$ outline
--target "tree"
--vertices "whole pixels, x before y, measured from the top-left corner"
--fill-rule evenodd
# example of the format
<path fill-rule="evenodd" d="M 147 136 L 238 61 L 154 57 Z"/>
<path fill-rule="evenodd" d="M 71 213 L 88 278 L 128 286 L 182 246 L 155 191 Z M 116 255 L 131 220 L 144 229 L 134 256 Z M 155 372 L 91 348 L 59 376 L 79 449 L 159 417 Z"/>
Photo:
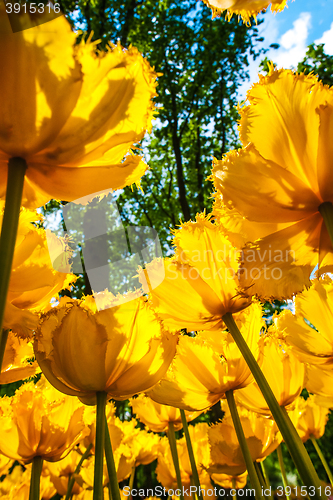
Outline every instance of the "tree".
<path fill-rule="evenodd" d="M 303 60 L 298 64 L 297 69 L 298 72 L 303 72 L 306 74 L 312 72 L 316 75 L 318 75 L 319 79 L 325 84 L 332 86 L 333 84 L 333 56 L 325 53 L 324 48 L 324 44 L 312 44 L 308 46 L 306 54 Z"/>
<path fill-rule="evenodd" d="M 99 2 L 60 0 L 62 8 L 76 26 L 80 26 L 89 33 L 93 30 L 93 39 L 101 40 L 99 45 L 102 49 L 108 41 L 120 41 L 124 46 L 132 44 L 140 50 L 161 75 L 159 79 L 158 95 L 156 99 L 157 121 L 152 134 L 143 143 L 150 170 L 142 180 L 142 190 L 126 188 L 118 199 L 121 215 L 127 224 L 133 223 L 153 226 L 157 231 L 166 251 L 170 249 L 170 226 L 175 227 L 182 218 L 184 222 L 194 217 L 197 212 L 210 209 L 212 185 L 205 180 L 209 174 L 213 156 L 220 157 L 230 149 L 239 145 L 235 126 L 238 115 L 236 109 L 238 87 L 247 77 L 248 54 L 258 55 L 253 43 L 259 41 L 257 27 L 248 28 L 234 19 L 229 23 L 222 19 L 211 20 L 211 12 L 201 1 L 191 0 L 180 1 L 162 0 L 156 2 L 136 0 L 104 0 Z"/>

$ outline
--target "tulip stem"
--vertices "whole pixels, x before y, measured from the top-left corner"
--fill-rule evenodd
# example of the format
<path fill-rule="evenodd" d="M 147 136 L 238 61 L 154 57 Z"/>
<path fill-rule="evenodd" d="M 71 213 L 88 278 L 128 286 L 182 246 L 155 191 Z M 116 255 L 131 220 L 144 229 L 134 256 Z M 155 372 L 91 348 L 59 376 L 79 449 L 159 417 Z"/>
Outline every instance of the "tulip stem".
<path fill-rule="evenodd" d="M 285 468 L 283 458 L 282 449 L 280 444 L 277 449 L 278 460 L 281 473 L 284 490 L 286 492 L 286 488 L 288 485 L 288 483 Z M 286 499 L 289 500 L 290 500 L 290 496 L 286 493 L 285 493 Z"/>
<path fill-rule="evenodd" d="M 325 202 L 320 205 L 318 209 L 323 218 L 325 225 L 331 241 L 331 242 L 333 246 L 333 204 L 330 202 Z"/>
<path fill-rule="evenodd" d="M 315 449 L 319 457 L 326 472 L 332 487 L 333 487 L 333 476 L 328 464 L 319 446 L 318 442 L 314 436 L 310 434 L 310 438 Z"/>
<path fill-rule="evenodd" d="M 43 465 L 43 461 L 42 457 L 36 455 L 33 459 L 31 473 L 31 480 L 30 485 L 29 500 L 39 500 L 40 496 L 40 478 L 42 470 Z"/>
<path fill-rule="evenodd" d="M 191 466 L 193 480 L 196 488 L 197 497 L 201 500 L 203 500 L 199 478 L 194 455 L 193 449 L 190 436 L 187 422 L 184 410 L 180 409 L 180 411 L 186 442 L 189 457 Z"/>
<path fill-rule="evenodd" d="M 106 419 L 105 417 L 105 430 L 106 428 L 105 437 L 105 450 L 106 460 L 111 491 L 112 500 L 120 500 L 120 495 L 116 469 L 114 459 L 112 447 L 109 430 Z"/>
<path fill-rule="evenodd" d="M 230 390 L 225 393 L 226 397 L 237 437 L 248 472 L 250 479 L 251 485 L 255 490 L 257 499 L 263 499 L 261 487 L 252 459 L 247 443 L 241 423 L 234 398 L 233 392 L 234 391 Z"/>
<path fill-rule="evenodd" d="M 267 471 L 267 469 L 264 462 L 265 462 L 265 460 L 261 462 L 260 463 L 263 475 L 264 478 L 268 488 L 272 485 L 270 485 L 269 477 Z"/>
<path fill-rule="evenodd" d="M 74 472 L 71 477 L 68 483 L 68 486 L 66 495 L 65 500 L 69 500 L 73 487 L 75 483 L 75 475 L 78 474 L 85 459 L 89 456 L 91 448 L 92 448 L 92 444 L 91 442 L 81 457 L 80 460 L 77 465 Z"/>
<path fill-rule="evenodd" d="M 133 488 L 135 476 L 136 466 L 135 464 L 132 468 L 131 474 L 129 482 L 129 487 L 130 495 L 132 498 L 131 492 Z"/>
<path fill-rule="evenodd" d="M 94 477 L 93 494 L 93 500 L 103 500 L 104 496 L 103 489 L 103 464 L 104 458 L 105 428 L 105 411 L 107 395 L 104 391 L 96 393 L 97 402 L 96 421 L 95 451 Z"/>
<path fill-rule="evenodd" d="M 263 476 L 258 463 L 259 462 L 255 461 L 253 462 L 256 473 L 261 486 L 264 488 L 266 488 L 266 484 Z"/>
<path fill-rule="evenodd" d="M 8 336 L 10 330 L 8 329 L 2 329 L 2 331 L 0 337 L 0 372 L 1 374 L 1 370 L 5 352 Z"/>
<path fill-rule="evenodd" d="M 0 241 L 0 332 L 2 332 L 2 327 L 10 278 L 19 220 L 25 173 L 27 168 L 26 161 L 22 158 L 15 157 L 8 160 L 8 171 L 6 197 L 2 225 Z M 2 339 L 0 342 L 2 344 Z M 1 373 L 1 365 L 0 370 Z"/>
<path fill-rule="evenodd" d="M 321 495 L 321 484 L 317 474 L 306 450 L 285 408 L 280 406 L 263 373 L 242 335 L 237 326 L 231 313 L 226 313 L 222 318 L 234 340 L 242 354 L 254 377 L 278 426 L 302 480 L 304 485 L 308 487 L 314 486 L 315 490 L 313 498 L 319 499 L 327 497 Z"/>
<path fill-rule="evenodd" d="M 176 441 L 174 426 L 173 422 L 169 422 L 168 427 L 168 434 L 167 432 L 171 452 L 174 466 L 176 474 L 178 490 L 179 488 L 181 493 L 179 497 L 183 500 L 182 487 L 181 475 L 180 471 L 179 460 Z"/>

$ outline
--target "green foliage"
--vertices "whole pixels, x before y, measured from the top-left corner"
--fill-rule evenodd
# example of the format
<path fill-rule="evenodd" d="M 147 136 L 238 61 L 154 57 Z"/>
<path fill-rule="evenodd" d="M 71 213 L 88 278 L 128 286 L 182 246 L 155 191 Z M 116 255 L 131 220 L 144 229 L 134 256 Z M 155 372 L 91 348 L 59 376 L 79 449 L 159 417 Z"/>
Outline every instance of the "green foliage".
<path fill-rule="evenodd" d="M 308 75 L 311 72 L 318 76 L 321 81 L 325 84 L 331 86 L 333 85 L 333 56 L 329 55 L 324 52 L 324 44 L 313 44 L 309 45 L 305 56 L 302 62 L 298 63 L 297 70 L 299 72 L 303 72 Z"/>

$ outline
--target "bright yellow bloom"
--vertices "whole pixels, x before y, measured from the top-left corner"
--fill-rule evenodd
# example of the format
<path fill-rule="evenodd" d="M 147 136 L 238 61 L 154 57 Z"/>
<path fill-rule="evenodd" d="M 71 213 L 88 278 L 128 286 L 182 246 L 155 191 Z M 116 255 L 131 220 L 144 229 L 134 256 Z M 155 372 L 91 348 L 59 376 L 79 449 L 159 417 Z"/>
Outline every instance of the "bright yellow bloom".
<path fill-rule="evenodd" d="M 210 456 L 208 438 L 208 424 L 203 423 L 189 426 L 189 431 L 193 448 L 194 455 L 198 471 L 200 484 L 203 489 L 210 489 L 209 497 L 213 499 L 216 498 L 214 492 L 209 475 L 206 470 L 209 464 Z M 156 470 L 158 481 L 167 489 L 177 489 L 177 481 L 171 453 L 170 446 L 166 438 L 161 440 L 160 453 Z M 184 490 L 185 496 L 191 498 L 189 491 L 191 484 L 192 473 L 185 439 L 184 437 L 176 441 L 182 483 Z"/>
<path fill-rule="evenodd" d="M 188 222 L 175 232 L 176 256 L 174 260 L 165 259 L 165 277 L 159 286 L 152 288 L 150 283 L 159 278 L 160 270 L 159 262 L 155 261 L 146 266 L 147 272 L 141 271 L 140 280 L 146 293 L 150 291 L 153 305 L 160 316 L 168 326 L 176 328 L 186 328 L 190 330 L 201 330 L 220 329 L 223 325 L 222 316 L 228 312 L 234 313 L 242 310 L 250 304 L 251 300 L 243 296 L 239 289 L 238 271 L 239 265 L 238 260 L 239 254 L 219 230 L 218 226 L 210 222 L 204 214 L 199 214 L 194 222 Z"/>
<path fill-rule="evenodd" d="M 182 421 L 179 409 L 171 406 L 157 403 L 150 398 L 142 394 L 141 394 L 130 402 L 134 412 L 139 420 L 143 423 L 151 430 L 155 432 L 167 432 L 168 430 L 169 422 L 172 422 L 176 431 L 182 429 Z M 185 411 L 186 418 L 188 422 L 196 418 L 202 412 L 193 412 Z"/>
<path fill-rule="evenodd" d="M 23 196 L 23 206 L 37 207 L 54 198 L 70 201 L 92 193 L 111 188 L 116 189 L 138 182 L 147 167 L 138 156 L 129 155 L 123 163 L 123 159 L 135 142 L 139 141 L 150 127 L 152 116 L 151 98 L 155 95 L 156 74 L 134 47 L 126 50 L 119 46 L 109 46 L 107 52 L 96 54 L 96 42 L 75 44 L 76 38 L 64 16 L 28 29 L 13 33 L 3 3 L 0 12 L 0 27 L 2 35 L 0 54 L 1 67 L 0 92 L 2 97 L 0 109 L 0 197 L 5 195 L 8 158 L 21 157 L 27 161 L 28 166 Z M 18 21 L 24 23 L 29 19 L 28 15 L 15 15 Z"/>
<path fill-rule="evenodd" d="M 215 404 L 224 396 L 226 391 L 239 389 L 246 386 L 254 381 L 253 376 L 235 342 L 228 332 L 199 332 L 196 337 L 184 336 L 180 337 L 176 355 L 165 377 L 147 393 L 152 399 L 162 404 L 166 404 L 189 410 L 204 410 Z M 260 305 L 255 303 L 237 316 L 236 321 L 244 338 L 256 359 L 261 363 L 262 351 L 262 342 L 260 338 L 260 331 L 263 325 L 262 313 Z"/>
<path fill-rule="evenodd" d="M 29 497 L 31 474 L 31 467 L 28 466 L 25 471 L 19 466 L 15 466 L 11 474 L 6 476 L 6 477 L 0 484 L 1 500 L 27 500 Z M 45 475 L 45 469 L 43 469 L 40 479 L 40 496 L 41 500 L 49 500 L 56 494 L 56 490 L 48 475 Z"/>
<path fill-rule="evenodd" d="M 222 408 L 225 413 L 222 422 L 212 426 L 208 432 L 209 440 L 211 448 L 211 463 L 209 469 L 209 473 L 220 473 L 232 475 L 238 475 L 245 472 L 246 466 L 241 449 L 239 445 L 236 433 L 230 412 L 226 404 L 222 404 Z M 282 437 L 276 424 L 272 419 L 262 416 L 255 412 L 249 411 L 242 407 L 238 406 L 238 411 L 241 423 L 251 456 L 253 461 L 261 461 L 278 447 L 282 440 Z"/>
<path fill-rule="evenodd" d="M 233 15 L 234 14 L 240 16 L 246 24 L 250 24 L 251 17 L 256 18 L 257 14 L 266 10 L 269 5 L 271 6 L 271 10 L 274 12 L 282 11 L 285 7 L 288 0 L 219 0 L 204 0 L 205 3 L 212 9 L 213 17 L 221 15 L 226 10 L 226 18 L 230 21 Z"/>
<path fill-rule="evenodd" d="M 333 282 L 328 276 L 323 279 L 313 281 L 310 289 L 304 291 L 296 296 L 295 303 L 295 315 L 288 310 L 283 311 L 280 315 L 276 316 L 275 321 L 277 329 L 288 345 L 292 347 L 293 352 L 301 361 L 313 364 L 331 365 L 333 362 L 333 333 L 332 329 L 333 309 Z"/>
<path fill-rule="evenodd" d="M 55 461 L 60 460 L 67 455 L 70 451 L 88 432 L 83 421 L 84 406 L 75 398 L 68 397 L 60 393 L 43 379 L 35 385 L 31 382 L 22 385 L 11 398 L 3 397 L 0 401 L 0 424 L 1 428 L 0 439 L 0 452 L 7 456 L 24 464 L 31 463 L 34 457 L 39 456 L 48 461 Z"/>
<path fill-rule="evenodd" d="M 322 397 L 331 400 L 331 404 L 327 401 L 325 405 L 328 407 L 333 408 L 333 371 L 331 366 L 327 369 L 320 365 L 307 365 L 306 370 L 306 379 L 305 386 L 309 392 Z"/>
<path fill-rule="evenodd" d="M 148 464 L 154 461 L 158 455 L 160 443 L 160 436 L 139 428 L 131 428 L 131 422 L 123 421 L 121 427 L 124 432 L 123 444 L 129 446 L 135 459 L 135 466 Z"/>
<path fill-rule="evenodd" d="M 306 400 L 301 397 L 299 397 L 296 401 L 295 409 L 290 412 L 290 416 L 302 441 L 305 442 L 313 435 L 316 440 L 323 436 L 328 418 L 329 409 L 316 404 L 316 397 L 311 395 Z"/>
<path fill-rule="evenodd" d="M 12 268 L 4 320 L 4 328 L 9 328 L 22 336 L 30 336 L 38 323 L 38 312 L 44 311 L 50 308 L 50 301 L 52 297 L 56 296 L 61 289 L 69 287 L 69 284 L 75 281 L 76 277 L 70 273 L 70 266 L 68 262 L 64 262 L 61 272 L 55 271 L 52 265 L 45 231 L 35 227 L 32 223 L 40 220 L 40 216 L 34 211 L 22 209 L 20 215 Z M 55 236 L 50 234 L 51 247 L 60 245 L 64 245 L 63 241 Z M 0 219 L 1 224 L 3 212 L 1 210 Z"/>
<path fill-rule="evenodd" d="M 280 406 L 290 406 L 300 394 L 304 386 L 305 374 L 305 365 L 296 358 L 285 344 L 274 335 L 274 329 L 271 328 L 268 335 L 265 335 L 264 341 L 263 362 L 261 367 L 262 371 L 274 394 Z M 235 393 L 235 397 L 237 402 L 250 410 L 269 416 L 270 412 L 269 408 L 257 384 L 253 383 L 245 388 L 240 390 Z"/>
<path fill-rule="evenodd" d="M 236 488 L 237 489 L 241 489 L 245 487 L 247 483 L 247 478 L 248 474 L 247 471 L 242 474 L 238 475 L 234 475 L 234 476 L 226 474 L 213 474 L 211 475 L 211 479 L 217 484 L 221 486 L 226 489 Z"/>
<path fill-rule="evenodd" d="M 14 333 L 9 332 L 8 338 L 4 355 L 0 377 L 0 384 L 8 384 L 27 378 L 34 376 L 40 370 L 36 361 L 31 363 L 28 362 L 34 357 L 33 346 L 25 339 L 19 339 Z"/>
<path fill-rule="evenodd" d="M 277 230 L 245 248 L 243 258 L 241 285 L 245 287 L 252 285 L 251 292 L 265 298 L 290 296 L 309 284 L 309 277 L 319 258 L 319 265 L 323 267 L 333 263 L 331 243 L 323 219 L 318 210 L 322 202 L 333 202 L 332 179 L 332 156 L 329 140 L 333 117 L 333 90 L 324 86 L 312 75 L 295 75 L 291 70 L 271 70 L 267 76 L 260 76 L 260 82 L 252 87 L 248 93 L 248 105 L 241 108 L 240 135 L 244 148 L 237 152 L 233 151 L 215 163 L 213 173 L 216 189 L 222 194 L 224 202 L 238 211 L 240 215 L 256 223 L 277 224 Z"/>
<path fill-rule="evenodd" d="M 98 311 L 93 296 L 87 296 L 80 301 L 68 299 L 61 301 L 58 307 L 54 308 L 43 316 L 37 332 L 34 346 L 36 358 L 44 374 L 55 387 L 66 394 L 77 396 L 87 404 L 96 404 L 96 392 L 103 391 L 111 397 L 126 399 L 134 394 L 148 390 L 163 377 L 173 358 L 176 349 L 177 335 L 173 335 L 166 331 L 158 320 L 145 299 L 137 293 L 132 293 L 132 300 L 123 303 L 122 297 L 115 298 L 111 293 L 106 292 L 100 295 L 104 301 L 105 309 Z"/>
<path fill-rule="evenodd" d="M 61 460 L 53 463 L 45 463 L 44 467 L 49 473 L 50 479 L 56 490 L 59 495 L 66 495 L 68 487 L 68 483 L 70 478 L 74 473 L 81 456 L 74 448 L 67 456 Z M 77 494 L 82 491 L 82 486 L 78 483 L 81 482 L 78 475 L 76 478 L 79 479 L 75 481 L 72 491 L 72 495 Z"/>

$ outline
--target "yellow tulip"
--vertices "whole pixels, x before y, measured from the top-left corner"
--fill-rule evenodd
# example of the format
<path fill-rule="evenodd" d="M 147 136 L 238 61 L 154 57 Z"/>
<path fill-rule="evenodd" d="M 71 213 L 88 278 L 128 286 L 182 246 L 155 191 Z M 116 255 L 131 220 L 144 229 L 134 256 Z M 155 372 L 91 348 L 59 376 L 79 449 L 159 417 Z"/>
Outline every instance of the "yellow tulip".
<path fill-rule="evenodd" d="M 195 459 L 198 471 L 201 488 L 211 490 L 210 498 L 215 498 L 214 490 L 211 483 L 209 475 L 206 470 L 209 464 L 210 456 L 208 438 L 208 424 L 204 423 L 194 425 L 190 425 L 189 430 Z M 161 439 L 160 451 L 156 471 L 158 481 L 167 489 L 177 489 L 177 485 L 176 474 L 173 463 L 170 447 L 167 439 Z M 192 471 L 190 463 L 185 438 L 177 439 L 177 447 L 182 485 L 184 490 L 184 497 L 191 497 L 189 490 L 191 483 Z"/>
<path fill-rule="evenodd" d="M 289 407 L 300 394 L 305 384 L 305 365 L 294 356 L 288 347 L 273 334 L 273 329 L 270 329 L 271 334 L 267 334 L 264 339 L 263 360 L 261 368 L 263 373 L 275 396 L 280 406 Z M 269 416 L 271 415 L 269 408 L 257 384 L 253 383 L 245 388 L 240 390 L 235 393 L 235 397 L 237 402 L 250 410 Z"/>
<path fill-rule="evenodd" d="M 51 307 L 50 302 L 51 298 L 57 295 L 61 289 L 68 288 L 70 284 L 76 280 L 75 276 L 70 273 L 70 266 L 69 262 L 64 262 L 60 272 L 54 270 L 51 262 L 45 230 L 34 227 L 32 223 L 40 220 L 40 216 L 34 211 L 23 209 L 21 211 L 8 293 L 3 327 L 7 329 L 11 329 L 22 336 L 31 336 L 38 323 L 38 313 Z M 63 241 L 55 236 L 50 234 L 51 247 L 65 244 Z M 1 224 L 3 212 L 1 210 L 0 219 Z"/>
<path fill-rule="evenodd" d="M 116 298 L 111 293 L 105 292 L 98 297 L 103 298 L 106 309 L 98 311 L 93 296 L 88 296 L 80 300 L 65 300 L 43 316 L 37 332 L 34 346 L 36 358 L 44 374 L 55 387 L 66 394 L 77 396 L 87 404 L 96 404 L 96 392 L 105 392 L 111 397 L 126 399 L 134 394 L 148 390 L 163 377 L 175 353 L 177 336 L 165 331 L 148 304 L 139 293 Z M 126 302 L 129 297 L 133 299 Z"/>
<path fill-rule="evenodd" d="M 223 197 L 224 202 L 238 211 L 241 216 L 255 223 L 285 225 L 244 248 L 241 280 L 241 286 L 246 287 L 252 285 L 251 292 L 267 299 L 287 297 L 309 285 L 309 276 L 319 260 L 320 267 L 332 264 L 332 245 L 319 208 L 325 202 L 333 202 L 333 196 L 331 174 L 332 158 L 329 139 L 333 114 L 333 91 L 319 82 L 313 75 L 297 75 L 288 70 L 276 70 L 272 68 L 267 76 L 260 76 L 260 83 L 253 85 L 248 94 L 249 105 L 241 107 L 240 136 L 244 147 L 237 152 L 233 151 L 215 163 L 213 173 L 216 189 Z"/>
<path fill-rule="evenodd" d="M 148 464 L 152 462 L 157 458 L 159 450 L 160 440 L 160 436 L 145 430 L 141 430 L 138 428 L 131 429 L 131 426 L 129 422 L 124 421 L 122 424 L 122 428 L 124 432 L 123 444 L 129 446 L 132 451 L 132 454 L 135 458 L 135 466 Z"/>
<path fill-rule="evenodd" d="M 250 24 L 251 17 L 256 18 L 257 14 L 266 10 L 270 4 L 272 12 L 282 11 L 285 7 L 287 3 L 287 0 L 222 0 L 204 0 L 205 3 L 212 9 L 213 17 L 220 16 L 226 10 L 226 18 L 230 21 L 233 15 L 234 14 L 240 16 L 246 24 Z"/>
<path fill-rule="evenodd" d="M 301 361 L 313 364 L 331 365 L 333 362 L 333 334 L 332 329 L 333 307 L 333 282 L 328 276 L 323 279 L 314 280 L 310 289 L 304 291 L 296 296 L 295 301 L 295 315 L 288 310 L 283 311 L 280 315 L 276 316 L 275 321 L 277 329 L 288 345 L 291 346 L 293 352 Z"/>
<path fill-rule="evenodd" d="M 247 471 L 242 474 L 238 475 L 234 475 L 234 476 L 226 474 L 213 474 L 211 475 L 211 479 L 217 484 L 223 487 L 223 488 L 230 489 L 232 488 L 241 489 L 245 487 L 247 483 L 247 478 L 248 474 Z"/>
<path fill-rule="evenodd" d="M 295 409 L 290 412 L 290 416 L 303 442 L 306 442 L 312 435 L 316 440 L 323 436 L 328 418 L 329 409 L 316 404 L 315 396 L 310 395 L 306 400 L 300 397 L 296 401 Z"/>
<path fill-rule="evenodd" d="M 81 456 L 74 448 L 67 456 L 61 460 L 53 463 L 45 463 L 44 468 L 49 473 L 50 479 L 56 490 L 59 495 L 66 495 L 69 481 L 75 470 L 81 457 Z M 80 478 L 78 473 L 75 477 L 76 479 L 72 490 L 72 494 L 79 494 L 82 490 L 82 482 Z M 81 481 L 81 485 L 79 484 Z"/>
<path fill-rule="evenodd" d="M 28 466 L 24 472 L 20 465 L 15 467 L 9 476 L 8 474 L 1 483 L 0 490 L 2 500 L 26 500 L 29 498 L 31 467 Z M 45 473 L 45 469 L 43 469 L 40 479 L 40 498 L 43 500 L 50 500 L 56 494 L 56 490 L 48 475 Z"/>
<path fill-rule="evenodd" d="M 134 47 L 126 50 L 119 46 L 110 45 L 106 53 L 97 53 L 96 42 L 82 42 L 76 46 L 76 34 L 72 31 L 66 18 L 62 16 L 34 27 L 13 33 L 3 3 L 0 10 L 0 29 L 2 34 L 0 52 L 1 69 L 0 90 L 2 97 L 0 108 L 0 197 L 4 196 L 6 190 L 7 162 L 11 157 L 22 157 L 28 164 L 23 196 L 23 206 L 37 207 L 54 198 L 70 201 L 92 193 L 111 188 L 116 189 L 138 182 L 147 167 L 138 156 L 129 155 L 123 163 L 123 159 L 135 142 L 139 141 L 150 126 L 153 110 L 151 99 L 155 94 L 156 74 Z M 15 15 L 16 21 L 24 26 L 29 20 L 29 14 Z"/>
<path fill-rule="evenodd" d="M 208 471 L 211 473 L 234 475 L 244 474 L 246 466 L 230 413 L 227 405 L 223 404 L 222 408 L 225 412 L 222 422 L 210 427 L 208 433 L 211 450 L 211 462 Z M 238 411 L 241 423 L 250 453 L 253 461 L 261 461 L 276 449 L 282 441 L 282 437 L 275 422 L 272 419 L 262 416 L 255 412 L 249 411 L 238 405 Z"/>
<path fill-rule="evenodd" d="M 21 386 L 12 398 L 4 397 L 0 400 L 0 423 L 1 427 L 0 442 L 0 452 L 5 455 L 24 464 L 30 464 L 35 457 L 40 457 L 48 461 L 55 461 L 60 460 L 67 455 L 74 446 L 89 432 L 83 421 L 84 406 L 75 398 L 68 397 L 58 392 L 43 379 L 35 385 L 31 381 Z"/>
<path fill-rule="evenodd" d="M 147 271 L 139 272 L 141 282 L 145 291 L 150 293 L 153 305 L 156 310 L 168 327 L 178 328 L 186 328 L 190 330 L 217 330 L 224 326 L 222 316 L 228 312 L 234 313 L 243 310 L 251 303 L 251 299 L 243 295 L 239 289 L 238 262 L 239 254 L 220 231 L 218 226 L 211 223 L 204 214 L 199 214 L 194 222 L 188 222 L 175 232 L 176 257 L 172 260 L 168 259 L 164 260 L 165 276 L 161 284 L 153 288 L 151 283 L 160 278 L 161 270 L 159 261 L 154 261 L 146 267 Z"/>
<path fill-rule="evenodd" d="M 327 399 L 325 406 L 333 409 L 333 371 L 331 366 L 326 368 L 321 365 L 312 365 L 308 364 L 306 367 L 306 377 L 305 386 L 309 392 L 321 397 Z M 330 399 L 331 405 L 329 402 Z"/>
<path fill-rule="evenodd" d="M 139 420 L 147 426 L 151 430 L 155 432 L 167 432 L 170 421 L 173 423 L 175 431 L 180 430 L 182 427 L 181 417 L 179 408 L 177 408 L 167 405 L 157 403 L 150 398 L 142 394 L 140 394 L 137 398 L 133 398 L 130 402 L 134 412 Z M 188 422 L 196 418 L 202 412 L 191 412 L 185 411 L 186 418 Z"/>
<path fill-rule="evenodd" d="M 229 333 L 223 332 L 199 332 L 196 337 L 180 336 L 176 355 L 165 377 L 147 393 L 153 400 L 162 404 L 166 404 L 191 411 L 207 409 L 224 397 L 226 391 L 239 389 L 246 386 L 254 381 L 252 374 L 240 351 Z M 262 341 L 260 337 L 260 331 L 263 325 L 262 312 L 259 304 L 255 303 L 239 315 L 236 320 L 244 337 L 257 360 L 261 363 L 262 353 Z"/>
<path fill-rule="evenodd" d="M 10 331 L 7 341 L 0 377 L 0 384 L 8 384 L 27 378 L 34 376 L 40 370 L 37 362 L 28 363 L 34 356 L 32 344 L 25 339 L 20 339 Z"/>

